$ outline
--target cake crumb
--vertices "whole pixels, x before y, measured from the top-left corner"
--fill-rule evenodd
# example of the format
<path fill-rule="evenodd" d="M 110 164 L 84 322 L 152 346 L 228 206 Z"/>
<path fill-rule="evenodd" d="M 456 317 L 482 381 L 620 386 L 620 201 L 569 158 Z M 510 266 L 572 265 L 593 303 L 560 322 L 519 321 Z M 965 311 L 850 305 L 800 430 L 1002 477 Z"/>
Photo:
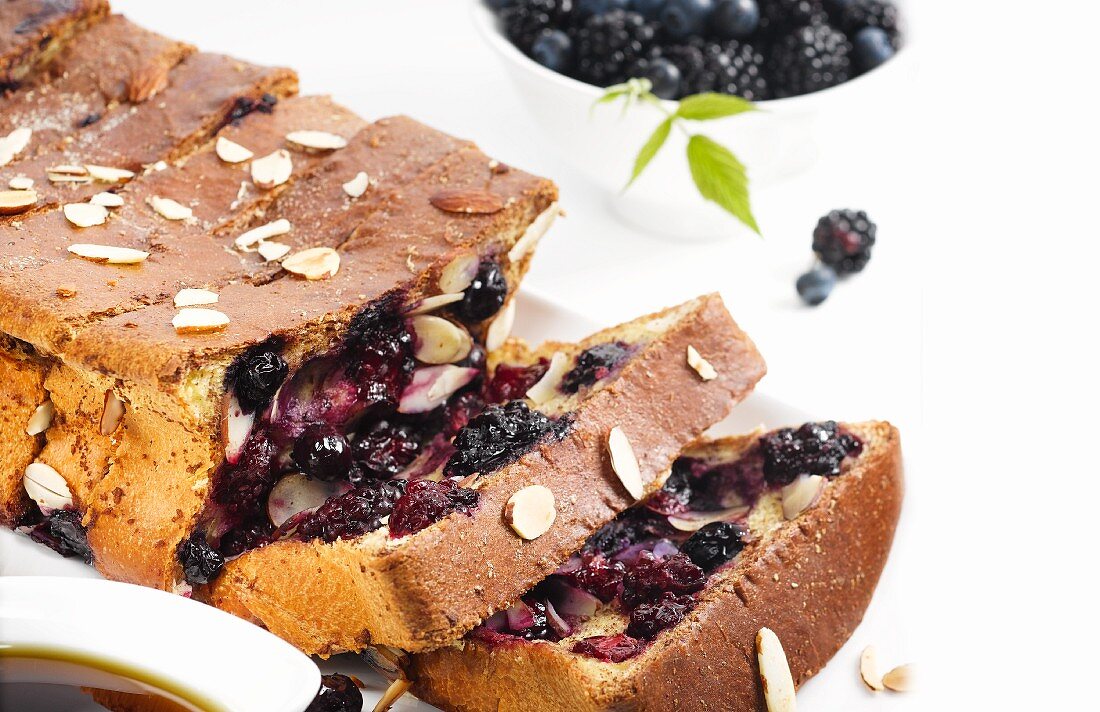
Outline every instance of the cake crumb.
<path fill-rule="evenodd" d="M 64 284 L 57 287 L 56 292 L 57 296 L 61 298 L 66 299 L 76 296 L 77 292 L 75 286 Z"/>

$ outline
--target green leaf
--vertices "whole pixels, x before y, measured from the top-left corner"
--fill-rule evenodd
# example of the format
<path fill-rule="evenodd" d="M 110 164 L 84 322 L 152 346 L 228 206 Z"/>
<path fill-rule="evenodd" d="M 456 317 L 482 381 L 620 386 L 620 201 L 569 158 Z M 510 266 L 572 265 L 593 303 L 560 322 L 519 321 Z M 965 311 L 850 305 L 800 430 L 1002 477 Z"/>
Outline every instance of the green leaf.
<path fill-rule="evenodd" d="M 752 103 L 736 96 L 714 93 L 701 93 L 684 98 L 680 103 L 676 113 L 681 118 L 701 121 L 721 118 L 758 110 Z"/>
<path fill-rule="evenodd" d="M 627 184 L 627 188 L 636 180 L 663 145 L 669 136 L 675 118 L 670 116 L 660 123 L 639 151 L 636 157 L 631 177 Z"/>
<path fill-rule="evenodd" d="M 744 165 L 729 150 L 712 140 L 702 135 L 693 135 L 690 139 L 687 148 L 687 156 L 690 170 L 694 181 L 700 193 L 703 197 L 716 203 L 734 216 L 759 235 L 760 231 L 752 212 L 749 198 L 748 179 Z"/>

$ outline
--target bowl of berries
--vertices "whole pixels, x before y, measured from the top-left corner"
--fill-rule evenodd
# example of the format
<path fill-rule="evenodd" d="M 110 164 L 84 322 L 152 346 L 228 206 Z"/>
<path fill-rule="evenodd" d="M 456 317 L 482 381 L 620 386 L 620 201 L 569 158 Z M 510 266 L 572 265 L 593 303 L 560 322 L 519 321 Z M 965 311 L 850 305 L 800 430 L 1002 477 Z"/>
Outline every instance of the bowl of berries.
<path fill-rule="evenodd" d="M 851 127 L 880 119 L 905 89 L 912 40 L 903 27 L 904 2 L 897 0 L 474 0 L 474 20 L 484 38 L 498 53 L 534 119 L 563 157 L 606 191 L 611 206 L 622 218 L 644 229 L 679 238 L 707 238 L 759 230 L 751 210 L 750 191 L 776 185 L 809 169 L 816 159 L 818 142 L 836 125 Z"/>

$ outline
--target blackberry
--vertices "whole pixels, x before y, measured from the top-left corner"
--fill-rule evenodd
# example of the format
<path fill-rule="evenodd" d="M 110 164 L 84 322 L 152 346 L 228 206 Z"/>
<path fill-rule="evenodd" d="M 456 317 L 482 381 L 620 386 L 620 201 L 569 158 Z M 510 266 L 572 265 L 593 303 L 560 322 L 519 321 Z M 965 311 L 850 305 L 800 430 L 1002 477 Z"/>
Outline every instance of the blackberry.
<path fill-rule="evenodd" d="M 689 597 L 667 596 L 654 603 L 642 603 L 631 612 L 626 634 L 632 637 L 644 640 L 653 640 L 662 631 L 679 624 L 692 608 L 693 600 Z"/>
<path fill-rule="evenodd" d="M 874 27 L 884 30 L 890 38 L 891 44 L 896 50 L 900 44 L 900 17 L 897 7 L 891 2 L 880 0 L 833 0 L 827 5 L 832 22 L 852 38 L 861 28 Z"/>
<path fill-rule="evenodd" d="M 514 45 L 526 54 L 530 54 L 535 40 L 544 29 L 560 29 L 569 27 L 572 23 L 574 0 L 517 0 L 514 4 L 504 8 L 500 14 L 506 36 Z"/>
<path fill-rule="evenodd" d="M 384 419 L 373 424 L 370 429 L 362 432 L 352 445 L 352 451 L 355 461 L 372 476 L 392 477 L 408 467 L 418 455 L 421 447 L 420 436 L 414 427 L 409 425 L 392 423 Z"/>
<path fill-rule="evenodd" d="M 760 17 L 759 26 L 761 32 L 775 36 L 803 26 L 825 22 L 827 16 L 821 0 L 759 0 Z"/>
<path fill-rule="evenodd" d="M 582 555 L 582 565 L 577 569 L 561 576 L 578 587 L 592 594 L 605 603 L 610 603 L 618 594 L 626 568 L 622 562 L 612 561 L 600 554 L 587 553 Z"/>
<path fill-rule="evenodd" d="M 501 406 L 491 406 L 470 420 L 454 439 L 455 453 L 447 462 L 443 473 L 448 477 L 464 477 L 474 473 L 484 474 L 516 460 L 528 451 L 548 434 L 561 438 L 570 424 L 567 419 L 553 421 L 537 410 L 531 410 L 524 401 L 516 400 Z"/>
<path fill-rule="evenodd" d="M 595 345 L 581 352 L 577 357 L 573 368 L 563 376 L 560 388 L 563 392 L 571 394 L 577 393 L 581 387 L 592 385 L 597 381 L 607 377 L 630 356 L 633 350 L 628 344 L 619 341 Z"/>
<path fill-rule="evenodd" d="M 477 505 L 481 495 L 475 490 L 459 487 L 454 480 L 445 480 L 438 482 L 427 480 L 417 480 L 407 486 L 405 494 L 398 499 L 388 520 L 391 536 L 398 537 L 416 533 L 456 511 L 469 514 Z"/>
<path fill-rule="evenodd" d="M 600 553 L 611 556 L 634 544 L 647 539 L 657 539 L 672 535 L 674 531 L 665 516 L 658 515 L 643 507 L 631 509 L 602 527 L 589 537 L 584 546 L 584 551 L 592 553 Z"/>
<path fill-rule="evenodd" d="M 788 485 L 801 475 L 818 475 L 834 477 L 840 474 L 841 464 L 845 457 L 858 454 L 862 449 L 861 440 L 842 430 L 834 420 L 817 423 L 806 423 L 796 430 L 791 428 L 780 429 L 761 438 L 760 443 L 764 458 L 763 472 L 768 483 L 773 486 Z"/>
<path fill-rule="evenodd" d="M 682 545 L 681 550 L 694 563 L 705 571 L 712 571 L 733 558 L 744 546 L 742 539 L 743 533 L 739 527 L 727 522 L 714 522 L 703 527 L 696 532 Z"/>
<path fill-rule="evenodd" d="M 650 552 L 646 551 L 640 554 L 637 560 L 624 576 L 622 585 L 621 602 L 629 609 L 633 609 L 644 603 L 656 603 L 666 594 L 678 596 L 687 596 L 702 589 L 706 582 L 706 576 L 703 570 L 682 553 L 677 553 L 663 559 L 656 559 Z"/>
<path fill-rule="evenodd" d="M 602 87 L 626 81 L 629 77 L 629 72 L 639 60 L 644 57 L 652 44 L 655 36 L 655 27 L 638 13 L 621 10 L 615 10 L 607 13 L 590 17 L 577 32 L 575 71 L 577 78 L 588 83 Z"/>
<path fill-rule="evenodd" d="M 851 75 L 851 44 L 843 32 L 823 22 L 799 27 L 779 37 L 772 46 L 769 67 L 772 91 L 776 97 L 783 98 L 816 92 L 848 81 Z"/>
<path fill-rule="evenodd" d="M 360 712 L 363 708 L 363 697 L 357 685 L 347 676 L 340 674 L 322 675 L 320 689 L 315 698 L 306 709 L 305 712 Z"/>
<path fill-rule="evenodd" d="M 330 543 L 339 538 L 350 539 L 381 527 L 381 520 L 392 513 L 396 502 L 404 493 L 407 482 L 403 480 L 386 481 L 368 481 L 343 495 L 330 499 L 300 522 L 297 529 L 298 536 L 306 540 L 318 538 Z"/>
<path fill-rule="evenodd" d="M 813 234 L 813 250 L 824 264 L 828 265 L 840 276 L 852 274 L 862 271 L 871 258 L 871 251 L 876 241 L 877 226 L 868 217 L 865 211 L 846 210 L 835 210 L 820 218 Z"/>
<path fill-rule="evenodd" d="M 185 581 L 191 584 L 206 584 L 220 573 L 225 563 L 224 557 L 207 542 L 205 535 L 201 532 L 196 532 L 189 538 L 180 543 L 177 553 L 177 557 L 183 569 Z"/>
<path fill-rule="evenodd" d="M 759 101 L 771 98 L 766 76 L 764 55 L 751 44 L 737 40 L 714 42 L 694 38 L 685 44 L 658 48 L 652 51 L 650 57 L 651 62 L 662 56 L 677 66 L 681 74 L 680 88 L 682 96 L 707 92 L 717 92 L 739 96 L 751 101 Z"/>
<path fill-rule="evenodd" d="M 219 473 L 214 489 L 214 497 L 217 502 L 225 507 L 229 514 L 242 517 L 258 512 L 264 505 L 277 476 L 272 472 L 271 464 L 277 449 L 264 430 L 255 430 L 239 456 L 238 463 L 234 468 Z"/>

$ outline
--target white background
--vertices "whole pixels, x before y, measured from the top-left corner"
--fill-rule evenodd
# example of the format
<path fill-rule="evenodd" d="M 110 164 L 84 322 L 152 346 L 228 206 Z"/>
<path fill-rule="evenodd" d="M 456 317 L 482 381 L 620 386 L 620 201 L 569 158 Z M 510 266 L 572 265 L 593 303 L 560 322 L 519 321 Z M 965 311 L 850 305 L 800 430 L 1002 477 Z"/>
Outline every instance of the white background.
<path fill-rule="evenodd" d="M 766 239 L 738 237 L 715 243 L 679 243 L 633 231 L 614 220 L 600 193 L 560 160 L 531 123 L 498 62 L 471 28 L 466 0 L 159 2 L 115 0 L 115 7 L 143 25 L 213 50 L 298 69 L 304 93 L 330 93 L 368 118 L 403 112 L 451 133 L 475 139 L 488 154 L 558 181 L 568 215 L 542 245 L 526 286 L 607 324 L 716 289 L 768 359 L 767 391 L 819 415 L 846 419 L 887 418 L 903 427 L 910 471 L 909 493 L 898 553 L 905 562 L 906 608 L 900 652 L 923 665 L 928 692 L 950 695 L 947 708 L 962 710 L 964 697 L 1004 709 L 1086 709 L 1097 633 L 1095 527 L 1100 427 L 1094 406 L 1097 393 L 1097 166 L 1097 34 L 1100 12 L 1092 3 L 1051 0 L 1041 3 L 933 0 L 910 3 L 919 68 L 908 100 L 874 131 L 835 132 L 809 175 L 753 197 Z M 816 311 L 798 306 L 792 283 L 809 261 L 810 232 L 818 216 L 835 207 L 865 208 L 879 224 L 879 244 L 867 272 L 844 284 Z"/>

